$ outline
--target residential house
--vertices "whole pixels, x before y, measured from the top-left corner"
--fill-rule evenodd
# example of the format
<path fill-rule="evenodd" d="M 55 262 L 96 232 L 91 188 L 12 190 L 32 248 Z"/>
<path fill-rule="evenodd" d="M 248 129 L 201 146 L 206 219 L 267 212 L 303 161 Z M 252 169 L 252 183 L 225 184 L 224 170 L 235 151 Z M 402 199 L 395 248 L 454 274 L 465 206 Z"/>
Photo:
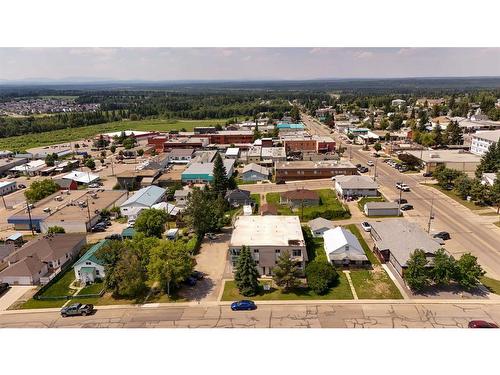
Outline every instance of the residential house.
<path fill-rule="evenodd" d="M 321 217 L 308 221 L 308 225 L 311 230 L 313 237 L 323 237 L 324 233 L 327 231 L 336 227 L 332 221 L 325 219 Z"/>
<path fill-rule="evenodd" d="M 194 155 L 195 150 L 192 148 L 178 148 L 171 150 L 168 154 L 168 161 L 169 163 L 178 164 L 185 164 L 189 163 L 192 159 Z"/>
<path fill-rule="evenodd" d="M 255 262 L 260 275 L 272 276 L 272 270 L 276 265 L 278 258 L 285 252 L 289 252 L 293 259 L 297 261 L 300 269 L 304 271 L 308 256 L 300 222 L 298 216 L 280 216 L 268 215 L 266 216 L 239 216 L 234 223 L 234 227 L 229 246 L 229 253 L 233 267 L 235 267 L 238 257 L 243 246 L 248 246 Z"/>
<path fill-rule="evenodd" d="M 187 206 L 188 202 L 188 199 L 192 191 L 192 189 L 181 189 L 179 190 L 175 190 L 174 195 L 175 205 L 179 207 L 183 207 Z"/>
<path fill-rule="evenodd" d="M 202 163 L 204 162 L 192 162 L 187 169 L 183 171 L 181 176 L 182 182 L 187 183 L 210 183 L 213 179 L 213 175 L 214 163 L 212 162 Z M 226 177 L 228 178 L 233 175 L 235 160 L 233 159 L 224 159 L 223 163 L 226 170 Z"/>
<path fill-rule="evenodd" d="M 77 190 L 78 188 L 78 184 L 75 180 L 69 179 L 60 178 L 56 179 L 53 179 L 53 180 L 58 186 L 60 190 Z"/>
<path fill-rule="evenodd" d="M 62 177 L 64 179 L 72 180 L 76 182 L 80 185 L 85 184 L 89 184 L 97 181 L 101 178 L 98 174 L 94 174 L 89 172 L 74 171 L 72 172 L 67 174 Z"/>
<path fill-rule="evenodd" d="M 306 189 L 296 189 L 298 190 L 293 190 L 280 193 L 280 204 L 288 205 L 293 208 L 304 206 L 312 206 L 319 205 L 320 201 L 320 198 L 318 193 L 314 191 Z"/>
<path fill-rule="evenodd" d="M 235 190 L 231 190 L 226 193 L 225 198 L 231 206 L 236 207 L 244 205 L 252 204 L 253 202 L 250 196 L 250 192 L 245 190 L 237 189 L 233 189 Z"/>
<path fill-rule="evenodd" d="M 337 176 L 335 179 L 335 189 L 338 195 L 343 198 L 355 196 L 362 197 L 374 197 L 378 195 L 378 185 L 372 178 L 367 176 L 353 175 L 349 175 L 345 176 Z"/>
<path fill-rule="evenodd" d="M 358 239 L 348 230 L 340 226 L 333 229 L 329 229 L 323 234 L 324 244 L 324 249 L 329 262 L 335 265 L 340 266 L 358 265 L 359 266 L 370 263 Z"/>
<path fill-rule="evenodd" d="M 255 181 L 268 180 L 269 178 L 270 173 L 268 168 L 259 165 L 254 163 L 249 164 L 245 165 L 241 174 L 241 179 L 244 181 Z"/>
<path fill-rule="evenodd" d="M 89 284 L 101 279 L 104 279 L 105 275 L 105 262 L 100 258 L 96 256 L 96 253 L 102 248 L 106 246 L 110 242 L 107 240 L 101 240 L 101 241 L 92 246 L 79 260 L 77 260 L 73 266 L 73 268 L 76 280 L 83 284 Z"/>
<path fill-rule="evenodd" d="M 86 238 L 85 234 L 68 233 L 66 234 L 57 234 L 42 236 L 36 238 L 13 252 L 3 260 L 8 263 L 7 268 L 0 272 L 0 281 L 13 285 L 35 285 L 40 283 L 45 284 L 58 273 L 65 264 L 71 261 L 79 252 L 86 243 Z"/>

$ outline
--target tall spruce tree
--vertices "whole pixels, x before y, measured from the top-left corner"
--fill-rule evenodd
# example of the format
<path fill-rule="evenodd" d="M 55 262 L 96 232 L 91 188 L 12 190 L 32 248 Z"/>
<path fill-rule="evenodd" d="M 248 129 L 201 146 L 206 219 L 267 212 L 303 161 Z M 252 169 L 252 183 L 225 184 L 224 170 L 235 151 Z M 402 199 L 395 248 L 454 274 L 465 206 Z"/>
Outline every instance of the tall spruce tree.
<path fill-rule="evenodd" d="M 500 142 L 495 143 L 497 144 L 492 144 L 489 148 L 487 152 L 483 155 L 479 164 L 476 170 L 476 176 L 479 180 L 481 178 L 483 173 L 495 173 L 499 170 L 500 164 Z"/>
<path fill-rule="evenodd" d="M 447 137 L 448 144 L 455 145 L 459 145 L 463 144 L 463 135 L 457 121 L 451 121 L 448 125 L 446 131 L 446 139 Z"/>
<path fill-rule="evenodd" d="M 241 294 L 245 296 L 254 296 L 258 292 L 259 288 L 259 284 L 258 280 L 259 274 L 249 248 L 245 246 L 243 246 L 238 257 L 236 266 L 235 279 L 236 284 Z"/>
<path fill-rule="evenodd" d="M 285 251 L 278 259 L 276 266 L 273 269 L 273 279 L 277 285 L 283 288 L 285 292 L 289 291 L 299 286 L 300 282 L 299 277 L 301 276 L 301 272 L 298 266 L 299 263 L 293 259 L 288 251 Z"/>
<path fill-rule="evenodd" d="M 218 153 L 214 162 L 213 175 L 213 179 L 211 183 L 212 190 L 219 195 L 224 195 L 228 187 L 228 183 L 227 172 L 222 159 L 221 155 Z"/>

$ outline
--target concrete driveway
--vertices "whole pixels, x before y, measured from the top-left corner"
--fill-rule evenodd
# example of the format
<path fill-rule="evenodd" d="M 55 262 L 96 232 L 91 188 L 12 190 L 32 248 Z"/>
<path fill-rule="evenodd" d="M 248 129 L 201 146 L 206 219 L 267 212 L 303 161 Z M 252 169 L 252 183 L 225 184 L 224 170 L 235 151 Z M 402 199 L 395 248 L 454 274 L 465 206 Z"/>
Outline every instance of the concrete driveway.
<path fill-rule="evenodd" d="M 0 311 L 4 311 L 8 309 L 12 304 L 20 298 L 27 292 L 36 288 L 33 286 L 12 286 L 9 290 L 0 297 Z"/>
<path fill-rule="evenodd" d="M 196 301 L 217 301 L 222 285 L 222 281 L 226 264 L 228 244 L 232 232 L 228 229 L 223 231 L 216 240 L 204 239 L 199 253 L 195 258 L 197 263 L 195 269 L 205 274 L 203 279 L 198 281 L 195 287 L 184 287 L 179 293 L 184 297 Z"/>

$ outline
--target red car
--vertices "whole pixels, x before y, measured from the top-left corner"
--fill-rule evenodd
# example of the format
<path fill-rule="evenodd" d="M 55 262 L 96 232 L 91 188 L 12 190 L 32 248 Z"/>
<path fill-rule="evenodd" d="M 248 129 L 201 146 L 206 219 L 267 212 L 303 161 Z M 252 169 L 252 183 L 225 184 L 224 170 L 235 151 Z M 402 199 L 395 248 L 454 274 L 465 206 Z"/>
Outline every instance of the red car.
<path fill-rule="evenodd" d="M 482 320 L 472 320 L 474 321 L 470 321 L 468 325 L 469 328 L 499 328 L 496 324 Z"/>

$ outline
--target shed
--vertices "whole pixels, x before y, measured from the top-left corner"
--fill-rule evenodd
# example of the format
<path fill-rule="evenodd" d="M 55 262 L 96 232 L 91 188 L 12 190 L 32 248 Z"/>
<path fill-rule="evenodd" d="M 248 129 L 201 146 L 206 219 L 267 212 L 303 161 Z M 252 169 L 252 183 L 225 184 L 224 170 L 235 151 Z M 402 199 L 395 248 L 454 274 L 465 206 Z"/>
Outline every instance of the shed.
<path fill-rule="evenodd" d="M 399 207 L 398 203 L 394 202 L 367 202 L 364 206 L 364 213 L 368 216 L 399 216 Z"/>

